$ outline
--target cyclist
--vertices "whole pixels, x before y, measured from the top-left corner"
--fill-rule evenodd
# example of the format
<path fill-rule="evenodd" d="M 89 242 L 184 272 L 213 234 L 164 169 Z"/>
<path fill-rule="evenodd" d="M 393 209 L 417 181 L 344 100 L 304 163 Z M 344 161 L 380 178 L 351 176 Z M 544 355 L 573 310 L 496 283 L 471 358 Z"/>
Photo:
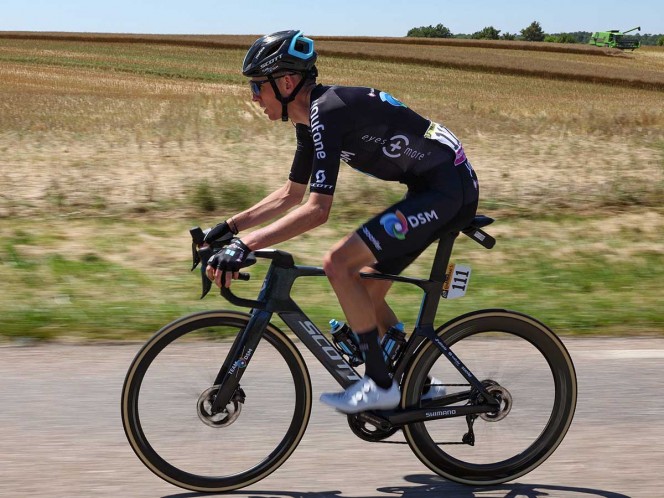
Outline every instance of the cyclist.
<path fill-rule="evenodd" d="M 207 233 L 206 242 L 274 219 L 294 207 L 299 206 L 274 222 L 232 242 L 209 261 L 206 275 L 219 286 L 230 286 L 232 273 L 241 268 L 249 253 L 295 237 L 326 222 L 332 205 L 340 162 L 344 161 L 356 170 L 383 180 L 400 182 L 408 188 L 404 199 L 381 212 L 336 243 L 325 256 L 323 267 L 351 328 L 358 336 L 366 364 L 365 377 L 342 392 L 322 394 L 321 401 L 347 414 L 366 410 L 395 408 L 400 400 L 399 389 L 390 377 L 379 341 L 382 334 L 399 321 L 384 299 L 392 282 L 359 278 L 359 271 L 376 271 L 398 275 L 444 232 L 463 229 L 475 216 L 478 199 L 478 181 L 458 139 L 446 128 L 421 116 L 389 94 L 374 88 L 317 85 L 316 54 L 312 40 L 295 30 L 278 32 L 258 39 L 249 49 L 243 62 L 243 75 L 250 78 L 252 100 L 262 107 L 270 120 L 292 121 L 295 126 L 297 148 L 287 182 L 250 208 L 219 224 Z M 310 193 L 307 201 L 301 205 L 308 183 Z"/>

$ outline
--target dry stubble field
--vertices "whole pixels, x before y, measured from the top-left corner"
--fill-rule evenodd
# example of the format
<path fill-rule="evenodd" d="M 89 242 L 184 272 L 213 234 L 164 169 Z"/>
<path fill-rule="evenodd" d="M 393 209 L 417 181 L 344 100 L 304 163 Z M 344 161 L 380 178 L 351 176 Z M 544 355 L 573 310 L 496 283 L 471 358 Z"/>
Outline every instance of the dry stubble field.
<path fill-rule="evenodd" d="M 292 127 L 267 121 L 250 101 L 249 91 L 239 73 L 242 49 L 150 43 L 103 43 L 92 41 L 0 39 L 0 230 L 4 243 L 0 271 L 5 285 L 0 297 L 4 334 L 45 336 L 89 333 L 91 320 L 97 324 L 95 336 L 113 337 L 145 332 L 178 313 L 220 303 L 191 303 L 196 283 L 177 272 L 187 264 L 186 227 L 191 223 L 211 224 L 275 187 L 286 176 L 294 148 Z M 425 64 L 407 44 L 325 41 L 344 45 L 347 53 L 321 43 L 321 82 L 378 87 L 389 92 L 423 114 L 452 128 L 461 138 L 482 182 L 482 210 L 500 220 L 494 230 L 502 242 L 490 253 L 463 246 L 481 270 L 488 274 L 461 308 L 485 305 L 518 307 L 542 317 L 564 332 L 636 333 L 661 332 L 664 328 L 657 306 L 662 264 L 664 133 L 663 95 L 664 51 L 650 48 L 616 56 L 455 47 L 450 64 Z M 333 223 L 283 246 L 316 265 L 329 242 L 402 192 L 398 185 L 386 187 L 343 167 Z M 321 320 L 335 312 L 328 290 L 308 299 Z M 629 74 L 637 83 L 600 84 L 586 81 L 589 75 Z M 527 77 L 521 69 L 531 64 L 556 68 L 551 77 Z M 28 271 L 41 260 L 48 269 L 44 285 L 35 285 Z M 101 284 L 88 270 L 102 267 L 114 285 Z M 163 267 L 161 280 L 145 270 L 150 265 Z M 367 58 L 349 55 L 360 52 L 381 54 Z M 580 79 L 559 77 L 578 70 Z M 487 59 L 502 65 L 500 71 L 488 66 Z M 129 315 L 118 327 L 117 312 Z M 149 318 L 139 310 L 155 310 Z M 423 270 L 426 260 L 412 270 Z"/>

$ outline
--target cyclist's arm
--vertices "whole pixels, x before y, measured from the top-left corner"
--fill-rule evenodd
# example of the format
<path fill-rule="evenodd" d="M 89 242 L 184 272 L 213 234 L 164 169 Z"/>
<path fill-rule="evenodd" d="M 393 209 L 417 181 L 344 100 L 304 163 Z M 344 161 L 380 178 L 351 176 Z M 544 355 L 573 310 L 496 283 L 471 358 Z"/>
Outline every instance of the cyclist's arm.
<path fill-rule="evenodd" d="M 253 232 L 242 238 L 243 242 L 252 250 L 256 250 L 272 246 L 306 232 L 326 222 L 332 206 L 333 196 L 311 192 L 307 202 L 273 223 Z"/>
<path fill-rule="evenodd" d="M 262 224 L 287 211 L 293 207 L 301 203 L 308 185 L 287 180 L 283 186 L 270 194 L 250 208 L 232 217 L 236 227 L 240 231 Z"/>

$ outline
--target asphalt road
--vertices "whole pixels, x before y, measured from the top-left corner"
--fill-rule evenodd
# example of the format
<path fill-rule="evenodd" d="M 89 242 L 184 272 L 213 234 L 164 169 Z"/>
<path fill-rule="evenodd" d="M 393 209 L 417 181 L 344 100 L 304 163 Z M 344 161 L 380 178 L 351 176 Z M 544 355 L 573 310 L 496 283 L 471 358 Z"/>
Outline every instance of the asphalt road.
<path fill-rule="evenodd" d="M 368 443 L 358 439 L 349 431 L 344 418 L 315 401 L 307 434 L 290 459 L 270 477 L 230 495 L 240 497 L 343 498 L 358 497 L 529 497 L 664 497 L 664 339 L 650 338 L 624 339 L 574 339 L 564 339 L 576 364 L 579 383 L 579 399 L 575 419 L 565 441 L 545 464 L 514 482 L 486 488 L 467 487 L 443 480 L 427 470 L 405 445 Z M 140 345 L 136 344 L 72 345 L 65 344 L 27 345 L 0 345 L 0 497 L 130 497 L 188 498 L 202 495 L 174 487 L 151 474 L 134 455 L 125 438 L 119 413 L 120 393 L 126 369 Z M 316 401 L 320 392 L 336 388 L 327 374 L 307 354 Z"/>

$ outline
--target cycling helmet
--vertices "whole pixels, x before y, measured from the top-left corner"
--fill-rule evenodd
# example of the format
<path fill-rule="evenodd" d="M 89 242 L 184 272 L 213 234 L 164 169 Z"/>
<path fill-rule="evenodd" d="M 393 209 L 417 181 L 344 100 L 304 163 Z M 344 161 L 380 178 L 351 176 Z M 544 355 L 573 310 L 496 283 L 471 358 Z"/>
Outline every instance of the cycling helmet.
<path fill-rule="evenodd" d="M 263 37 L 255 41 L 246 54 L 243 64 L 243 75 L 249 77 L 266 76 L 281 71 L 289 71 L 301 73 L 308 73 L 313 69 L 318 54 L 314 51 L 314 41 L 305 37 L 301 31 L 290 30 L 277 32 Z"/>
<path fill-rule="evenodd" d="M 294 100 L 296 96 L 308 79 L 316 79 L 317 71 L 315 64 L 318 55 L 314 50 L 313 40 L 305 37 L 301 31 L 295 30 L 277 32 L 263 37 L 255 41 L 246 54 L 243 64 L 243 75 L 249 77 L 258 77 L 263 76 L 267 78 L 277 98 L 282 103 L 282 121 L 288 121 L 287 104 Z M 301 73 L 303 77 L 288 97 L 282 97 L 275 80 L 274 74 L 285 72 Z"/>

